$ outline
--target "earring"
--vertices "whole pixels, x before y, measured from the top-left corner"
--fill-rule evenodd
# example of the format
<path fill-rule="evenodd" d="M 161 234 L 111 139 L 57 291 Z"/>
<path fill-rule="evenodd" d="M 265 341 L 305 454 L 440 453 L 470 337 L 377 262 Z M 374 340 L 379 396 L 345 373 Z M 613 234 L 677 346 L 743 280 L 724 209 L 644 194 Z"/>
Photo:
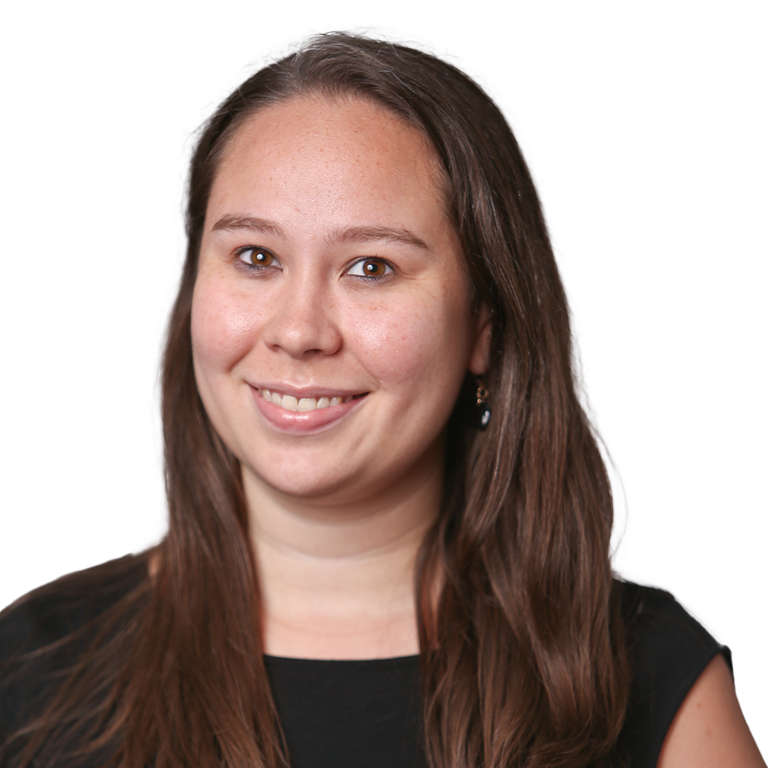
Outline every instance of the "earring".
<path fill-rule="evenodd" d="M 477 387 L 475 395 L 476 400 L 475 404 L 474 423 L 475 427 L 482 431 L 486 429 L 490 420 L 491 410 L 486 402 L 489 392 L 482 378 L 477 377 Z"/>

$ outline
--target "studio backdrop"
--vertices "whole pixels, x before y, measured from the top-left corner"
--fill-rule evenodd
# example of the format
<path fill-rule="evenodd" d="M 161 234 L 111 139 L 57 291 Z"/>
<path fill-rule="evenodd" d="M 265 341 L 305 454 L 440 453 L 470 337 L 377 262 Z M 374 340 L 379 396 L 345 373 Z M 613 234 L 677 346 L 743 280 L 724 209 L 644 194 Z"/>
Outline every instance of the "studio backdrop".
<path fill-rule="evenodd" d="M 453 61 L 482 84 L 504 110 L 520 142 L 541 194 L 573 313 L 585 400 L 611 460 L 617 511 L 615 569 L 629 579 L 666 588 L 733 652 L 737 691 L 759 747 L 768 754 L 768 670 L 765 664 L 768 510 L 765 492 L 768 424 L 766 355 L 768 258 L 765 222 L 767 207 L 766 6 L 754 0 L 700 4 L 691 0 L 642 3 L 514 1 L 450 6 L 395 0 L 376 7 L 366 3 L 147 2 L 7 4 L 0 14 L 0 119 L 2 250 L 0 273 L 0 452 L 0 607 L 53 577 L 151 546 L 165 529 L 157 372 L 165 325 L 178 280 L 184 247 L 182 212 L 185 171 L 197 128 L 221 98 L 262 63 L 284 54 L 310 34 L 337 29 L 360 31 L 415 44 Z"/>

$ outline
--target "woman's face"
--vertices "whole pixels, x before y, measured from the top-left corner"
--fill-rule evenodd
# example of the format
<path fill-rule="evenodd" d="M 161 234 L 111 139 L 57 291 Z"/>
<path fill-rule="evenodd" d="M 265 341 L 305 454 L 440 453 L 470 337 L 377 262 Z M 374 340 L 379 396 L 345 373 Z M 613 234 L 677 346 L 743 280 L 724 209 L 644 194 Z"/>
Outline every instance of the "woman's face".
<path fill-rule="evenodd" d="M 442 467 L 442 434 L 468 368 L 477 374 L 487 369 L 488 329 L 483 326 L 484 312 L 472 312 L 470 284 L 454 230 L 447 217 L 437 161 L 418 131 L 375 105 L 359 100 L 328 101 L 306 97 L 263 109 L 243 123 L 226 149 L 210 194 L 192 308 L 192 336 L 196 379 L 205 408 L 217 432 L 241 462 L 247 480 L 302 499 L 361 500 L 411 479 L 419 480 Z"/>

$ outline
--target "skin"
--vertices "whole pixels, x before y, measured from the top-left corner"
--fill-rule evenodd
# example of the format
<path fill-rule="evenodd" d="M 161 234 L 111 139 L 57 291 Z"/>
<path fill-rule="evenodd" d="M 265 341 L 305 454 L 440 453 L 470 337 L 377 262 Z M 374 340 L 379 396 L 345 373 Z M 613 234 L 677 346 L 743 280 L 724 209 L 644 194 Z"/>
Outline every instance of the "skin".
<path fill-rule="evenodd" d="M 416 130 L 376 106 L 357 100 L 332 103 L 304 98 L 260 111 L 240 128 L 229 145 L 212 188 L 193 303 L 192 332 L 196 376 L 201 397 L 217 431 L 241 462 L 264 598 L 266 650 L 271 654 L 320 658 L 364 658 L 412 654 L 418 651 L 413 593 L 414 560 L 424 533 L 438 512 L 442 485 L 444 429 L 467 371 L 482 373 L 488 368 L 488 314 L 473 307 L 471 288 L 455 233 L 447 217 L 438 168 L 431 149 Z M 265 417 L 257 390 L 262 388 L 308 395 L 328 391 L 363 394 L 341 418 L 317 432 L 286 432 Z M 249 246 L 262 248 L 267 265 L 256 269 L 243 263 L 255 257 Z M 366 278 L 364 263 L 383 274 Z"/>
<path fill-rule="evenodd" d="M 765 768 L 765 764 L 741 711 L 736 695 L 732 676 L 722 656 L 718 656 L 708 666 L 695 683 L 680 708 L 668 732 L 657 763 L 658 768 L 719 768 L 723 766 L 737 766 L 741 768 Z"/>
<path fill-rule="evenodd" d="M 414 561 L 424 534 L 438 512 L 443 478 L 443 431 L 467 371 L 482 375 L 488 368 L 490 328 L 485 308 L 476 309 L 456 236 L 447 217 L 436 158 L 417 130 L 368 102 L 300 98 L 264 110 L 247 120 L 231 140 L 215 180 L 207 213 L 192 313 L 193 352 L 199 392 L 215 428 L 241 463 L 262 592 L 265 651 L 273 655 L 310 658 L 376 658 L 418 653 L 413 592 Z M 733 765 L 766 768 L 740 711 L 729 672 L 720 656 L 705 670 L 683 703 L 666 738 L 658 764 L 662 768 Z M 364 395 L 319 430 L 304 430 L 300 418 L 286 425 L 258 400 L 265 386 L 299 396 L 326 391 Z M 258 251 L 265 254 L 261 268 L 249 267 Z M 382 277 L 365 277 L 364 262 Z"/>

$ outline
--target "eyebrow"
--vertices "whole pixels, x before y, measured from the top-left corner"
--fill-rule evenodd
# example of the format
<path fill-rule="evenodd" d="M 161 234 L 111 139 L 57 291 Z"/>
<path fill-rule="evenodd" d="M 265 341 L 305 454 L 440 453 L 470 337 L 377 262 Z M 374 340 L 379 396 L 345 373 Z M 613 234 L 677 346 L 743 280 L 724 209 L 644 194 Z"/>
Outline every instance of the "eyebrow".
<path fill-rule="evenodd" d="M 326 236 L 325 241 L 327 245 L 351 243 L 388 242 L 399 243 L 429 250 L 425 242 L 407 229 L 382 226 L 365 226 L 361 225 L 337 230 Z M 272 221 L 242 214 L 225 214 L 215 222 L 211 231 L 234 231 L 243 229 L 272 235 L 285 239 L 284 231 L 278 224 Z"/>
<path fill-rule="evenodd" d="M 356 226 L 337 230 L 325 238 L 328 245 L 347 243 L 390 242 L 399 243 L 429 250 L 425 242 L 405 228 L 395 228 L 380 226 Z"/>
<path fill-rule="evenodd" d="M 284 232 L 280 226 L 274 222 L 256 217 L 240 214 L 225 214 L 215 222 L 211 231 L 234 231 L 244 229 L 257 232 L 274 235 L 278 237 L 285 238 Z"/>

